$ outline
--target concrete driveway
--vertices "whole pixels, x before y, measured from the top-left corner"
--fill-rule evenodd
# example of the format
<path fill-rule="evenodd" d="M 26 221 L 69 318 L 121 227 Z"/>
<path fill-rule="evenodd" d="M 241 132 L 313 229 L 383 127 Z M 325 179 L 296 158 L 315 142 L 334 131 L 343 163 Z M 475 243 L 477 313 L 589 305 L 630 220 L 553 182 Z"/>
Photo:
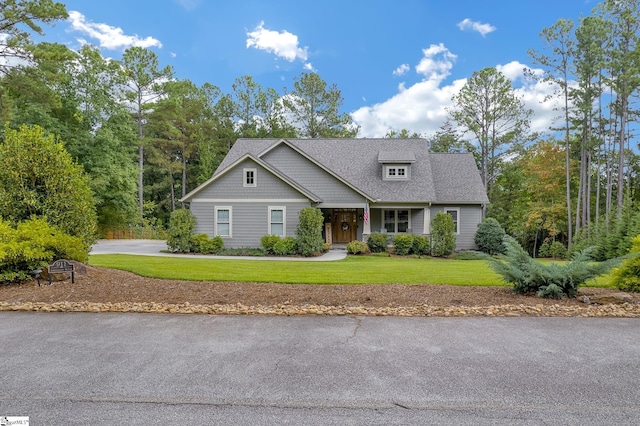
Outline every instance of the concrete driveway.
<path fill-rule="evenodd" d="M 99 240 L 92 248 L 90 254 L 126 254 L 152 256 L 185 257 L 193 258 L 196 257 L 212 259 L 233 259 L 237 260 L 242 259 L 246 260 L 297 261 L 331 261 L 344 259 L 347 255 L 346 250 L 342 249 L 333 249 L 319 257 L 268 257 L 246 256 L 219 256 L 169 253 L 165 252 L 168 248 L 165 241 L 159 240 L 142 240 Z"/>
<path fill-rule="evenodd" d="M 228 425 L 541 425 L 640 425 L 640 324 L 638 319 L 539 318 L 293 317 L 126 314 L 0 312 L 0 379 L 0 415 L 29 416 L 32 424 L 66 425 L 159 424 Z"/>

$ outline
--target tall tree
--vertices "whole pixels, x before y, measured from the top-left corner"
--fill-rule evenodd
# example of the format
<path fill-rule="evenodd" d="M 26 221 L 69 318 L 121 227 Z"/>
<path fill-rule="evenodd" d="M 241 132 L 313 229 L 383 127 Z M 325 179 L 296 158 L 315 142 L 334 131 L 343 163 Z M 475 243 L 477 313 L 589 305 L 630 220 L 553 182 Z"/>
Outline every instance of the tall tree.
<path fill-rule="evenodd" d="M 474 152 L 474 147 L 469 141 L 462 139 L 462 137 L 454 127 L 449 118 L 447 118 L 433 137 L 427 139 L 428 147 L 431 152 Z"/>
<path fill-rule="evenodd" d="M 286 121 L 285 110 L 281 97 L 273 88 L 265 89 L 250 76 L 244 76 L 236 79 L 232 86 L 233 90 L 232 96 L 234 104 L 234 118 L 237 122 L 238 131 L 242 137 L 274 138 L 283 137 L 295 137 L 295 128 Z"/>
<path fill-rule="evenodd" d="M 610 51 L 609 62 L 611 73 L 607 82 L 613 89 L 617 97 L 616 105 L 618 109 L 619 125 L 617 137 L 618 141 L 617 212 L 619 218 L 622 213 L 623 206 L 624 186 L 625 154 L 630 107 L 630 99 L 640 86 L 640 0 L 606 0 L 599 4 L 595 11 L 599 16 L 612 23 L 613 32 L 611 36 L 612 49 Z"/>
<path fill-rule="evenodd" d="M 64 4 L 48 0 L 0 0 L 0 34 L 4 35 L 0 39 L 0 58 L 4 59 L 0 64 L 0 74 L 6 74 L 12 67 L 30 63 L 34 59 L 35 46 L 31 38 L 31 34 L 43 35 L 44 32 L 40 24 L 52 24 L 56 21 L 66 19 L 68 15 Z M 45 53 L 41 49 L 39 53 Z"/>
<path fill-rule="evenodd" d="M 569 81 L 575 44 L 572 33 L 574 25 L 573 20 L 559 19 L 555 24 L 542 30 L 540 36 L 546 49 L 551 51 L 550 55 L 530 50 L 529 55 L 535 62 L 545 68 L 542 80 L 553 83 L 561 95 L 564 126 L 565 160 L 565 188 L 567 211 L 570 218 L 572 213 L 570 156 L 571 152 L 570 139 Z M 571 219 L 568 223 L 568 234 L 569 246 L 573 240 L 573 229 Z"/>
<path fill-rule="evenodd" d="M 283 97 L 284 104 L 290 112 L 292 123 L 298 130 L 298 136 L 302 138 L 341 138 L 352 137 L 357 134 L 358 129 L 354 124 L 349 114 L 339 112 L 343 102 L 342 94 L 335 83 L 327 88 L 327 83 L 316 73 L 302 73 L 301 77 L 295 80 L 293 90 Z"/>
<path fill-rule="evenodd" d="M 126 88 L 126 99 L 133 104 L 134 114 L 138 132 L 138 191 L 139 217 L 142 221 L 144 210 L 144 135 L 143 126 L 146 115 L 148 113 L 147 106 L 162 94 L 162 84 L 171 79 L 173 75 L 173 69 L 169 66 L 160 69 L 157 55 L 149 49 L 135 46 L 128 49 L 124 52 L 122 62 L 128 81 Z"/>
<path fill-rule="evenodd" d="M 519 142 L 523 143 L 528 136 L 530 120 L 533 111 L 525 108 L 524 103 L 515 93 L 511 85 L 511 81 L 495 68 L 487 68 L 473 73 L 460 92 L 452 97 L 454 107 L 449 111 L 452 119 L 458 123 L 465 131 L 470 133 L 476 138 L 479 155 L 482 180 L 490 197 L 494 181 L 500 169 L 500 163 L 503 156 L 512 148 L 513 144 Z"/>

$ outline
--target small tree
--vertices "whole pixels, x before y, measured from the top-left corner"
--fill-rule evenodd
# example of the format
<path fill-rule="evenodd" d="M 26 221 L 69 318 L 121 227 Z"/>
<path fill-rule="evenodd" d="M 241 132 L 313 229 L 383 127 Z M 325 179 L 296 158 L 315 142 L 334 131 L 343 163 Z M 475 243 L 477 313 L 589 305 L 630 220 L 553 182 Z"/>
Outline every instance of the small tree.
<path fill-rule="evenodd" d="M 448 213 L 438 212 L 432 221 L 431 225 L 432 233 L 432 245 L 431 247 L 433 256 L 449 256 L 455 249 L 456 245 L 456 241 L 454 233 L 455 227 L 453 219 Z"/>
<path fill-rule="evenodd" d="M 315 255 L 321 253 L 323 250 L 323 245 L 322 230 L 324 219 L 321 210 L 316 208 L 308 207 L 300 210 L 298 225 L 296 231 L 296 238 L 299 251 L 301 255 L 306 257 Z"/>
<path fill-rule="evenodd" d="M 196 224 L 196 217 L 187 209 L 177 209 L 171 213 L 168 232 L 167 245 L 172 252 L 190 252 L 192 249 L 192 236 L 194 232 Z"/>
<path fill-rule="evenodd" d="M 490 255 L 503 254 L 505 253 L 505 248 L 503 242 L 505 231 L 496 219 L 491 217 L 485 219 L 478 225 L 478 229 L 475 236 L 474 241 L 480 250 Z"/>

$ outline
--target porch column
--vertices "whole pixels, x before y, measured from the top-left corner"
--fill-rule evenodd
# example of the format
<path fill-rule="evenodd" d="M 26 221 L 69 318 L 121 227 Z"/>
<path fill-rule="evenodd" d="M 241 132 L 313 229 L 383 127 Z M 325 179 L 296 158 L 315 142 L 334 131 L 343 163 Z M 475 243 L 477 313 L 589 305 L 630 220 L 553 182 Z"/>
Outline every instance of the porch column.
<path fill-rule="evenodd" d="M 371 233 L 371 226 L 370 224 L 371 220 L 368 200 L 366 200 L 365 203 L 364 207 L 363 220 L 363 231 L 362 235 L 363 241 L 367 241 L 367 240 Z"/>
<path fill-rule="evenodd" d="M 423 233 L 424 235 L 428 235 L 431 233 L 430 230 L 430 208 L 428 207 L 423 209 L 424 211 L 423 218 L 424 216 Z"/>

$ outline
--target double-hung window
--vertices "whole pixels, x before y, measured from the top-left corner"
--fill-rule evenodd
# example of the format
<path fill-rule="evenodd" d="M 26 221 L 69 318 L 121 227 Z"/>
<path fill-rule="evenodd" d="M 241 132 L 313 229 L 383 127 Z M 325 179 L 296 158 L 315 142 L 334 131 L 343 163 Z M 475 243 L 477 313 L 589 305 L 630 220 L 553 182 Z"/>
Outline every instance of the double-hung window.
<path fill-rule="evenodd" d="M 393 233 L 406 233 L 410 228 L 410 219 L 409 210 L 385 210 L 383 218 L 383 228 L 386 229 L 386 232 Z"/>
<path fill-rule="evenodd" d="M 214 223 L 215 235 L 223 237 L 232 237 L 232 207 L 224 207 L 215 207 L 214 214 Z"/>
<path fill-rule="evenodd" d="M 455 234 L 459 234 L 459 224 L 460 212 L 459 208 L 445 208 L 444 211 L 445 213 L 450 215 L 452 217 L 454 224 L 454 232 Z"/>
<path fill-rule="evenodd" d="M 273 235 L 277 235 L 281 237 L 285 237 L 286 231 L 285 225 L 286 223 L 286 207 L 274 207 L 268 206 L 268 234 Z"/>

